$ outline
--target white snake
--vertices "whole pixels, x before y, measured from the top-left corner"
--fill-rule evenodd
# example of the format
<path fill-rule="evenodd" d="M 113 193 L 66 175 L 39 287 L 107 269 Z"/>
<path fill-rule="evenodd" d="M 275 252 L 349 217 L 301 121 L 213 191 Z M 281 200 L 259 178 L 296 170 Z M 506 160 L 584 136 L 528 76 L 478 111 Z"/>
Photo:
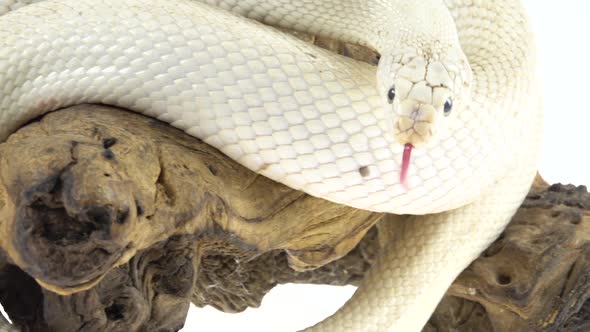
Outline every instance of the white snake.
<path fill-rule="evenodd" d="M 32 1 L 0 0 L 0 24 L 0 141 L 33 118 L 50 111 L 80 103 L 100 103 L 122 107 L 161 119 L 212 145 L 251 170 L 315 196 L 359 208 L 410 216 L 400 217 L 392 239 L 351 300 L 334 315 L 309 329 L 315 331 L 420 331 L 454 278 L 500 234 L 528 191 L 535 173 L 542 117 L 537 98 L 534 43 L 521 2 L 514 0 L 205 0 L 209 5 L 189 0 L 48 0 L 9 11 Z M 304 43 L 274 29 L 233 14 L 226 9 L 262 22 L 373 47 L 382 55 L 377 69 Z"/>

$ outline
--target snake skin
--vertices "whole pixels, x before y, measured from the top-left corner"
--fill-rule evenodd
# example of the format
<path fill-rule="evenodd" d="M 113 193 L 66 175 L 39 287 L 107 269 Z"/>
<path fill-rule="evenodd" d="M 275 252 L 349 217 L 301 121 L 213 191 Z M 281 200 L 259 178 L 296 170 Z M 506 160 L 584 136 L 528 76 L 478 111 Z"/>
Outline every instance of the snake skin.
<path fill-rule="evenodd" d="M 0 141 L 24 123 L 46 112 L 81 103 L 102 103 L 133 110 L 167 122 L 204 141 L 254 171 L 312 195 L 364 209 L 414 215 L 398 219 L 395 236 L 351 300 L 333 316 L 310 329 L 316 331 L 420 331 L 453 279 L 499 235 L 528 191 L 535 173 L 542 121 L 534 75 L 534 46 L 522 7 L 518 1 L 445 1 L 439 10 L 455 20 L 457 37 L 472 69 L 471 95 L 433 142 L 415 151 L 407 189 L 399 181 L 403 146 L 396 142 L 391 129 L 392 115 L 387 110 L 374 67 L 322 50 L 238 15 L 244 15 L 268 23 L 382 48 L 398 28 L 395 21 L 375 11 L 385 4 L 406 3 L 398 12 L 419 5 L 409 1 L 232 1 L 205 1 L 237 14 L 189 0 L 48 0 L 13 10 L 32 1 L 0 1 L 0 32 Z M 443 1 L 430 0 L 421 5 L 436 6 Z M 450 34 L 455 28 L 441 27 L 441 34 Z"/>

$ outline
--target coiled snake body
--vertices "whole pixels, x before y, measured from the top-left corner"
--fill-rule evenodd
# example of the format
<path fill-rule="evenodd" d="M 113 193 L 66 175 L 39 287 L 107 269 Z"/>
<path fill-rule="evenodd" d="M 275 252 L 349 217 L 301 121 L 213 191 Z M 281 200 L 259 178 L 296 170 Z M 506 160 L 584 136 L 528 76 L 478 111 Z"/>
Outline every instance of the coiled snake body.
<path fill-rule="evenodd" d="M 9 11 L 30 1 L 0 0 L 0 24 L 0 141 L 34 117 L 67 106 L 82 103 L 99 103 L 117 106 L 158 118 L 207 142 L 249 169 L 309 194 L 359 208 L 407 216 L 397 218 L 396 234 L 351 300 L 333 316 L 309 329 L 319 331 L 420 331 L 453 279 L 499 235 L 528 191 L 535 173 L 542 117 L 536 96 L 534 46 L 521 1 L 410 0 L 292 0 L 203 0 L 209 5 L 189 0 L 48 0 Z M 378 68 L 321 50 L 242 16 L 279 26 L 369 46 L 381 54 Z"/>

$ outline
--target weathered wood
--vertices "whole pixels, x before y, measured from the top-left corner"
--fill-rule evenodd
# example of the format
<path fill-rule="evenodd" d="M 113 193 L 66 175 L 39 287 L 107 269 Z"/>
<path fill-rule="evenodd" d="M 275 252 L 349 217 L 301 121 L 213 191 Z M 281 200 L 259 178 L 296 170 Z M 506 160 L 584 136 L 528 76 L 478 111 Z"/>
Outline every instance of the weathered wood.
<path fill-rule="evenodd" d="M 585 187 L 555 185 L 550 186 L 539 180 L 503 235 L 455 281 L 425 329 L 429 331 L 590 331 L 590 197 Z M 380 249 L 375 227 L 350 254 L 319 269 L 304 274 L 291 271 L 281 261 L 281 255 L 276 253 L 253 261 L 229 263 L 234 276 L 249 276 L 254 273 L 263 280 L 249 284 L 246 292 L 235 287 L 231 292 L 231 299 L 237 299 L 229 304 L 214 293 L 207 304 L 196 300 L 197 305 L 209 304 L 229 312 L 234 311 L 225 308 L 244 303 L 241 299 L 246 298 L 257 305 L 267 290 L 257 292 L 259 285 L 268 285 L 270 280 L 278 283 L 301 282 L 340 285 L 358 283 Z M 215 277 L 199 278 L 197 284 L 199 289 L 208 289 L 210 279 L 224 280 L 223 266 L 201 272 L 216 275 Z M 239 278 L 217 284 L 217 292 L 229 284 L 240 284 L 252 279 Z M 217 258 L 216 262 L 231 262 L 231 257 Z"/>
<path fill-rule="evenodd" d="M 590 196 L 584 187 L 554 185 L 534 188 L 502 236 L 467 269 L 458 278 L 448 292 L 445 303 L 441 304 L 427 331 L 445 331 L 455 329 L 463 331 L 590 331 Z"/>
<path fill-rule="evenodd" d="M 173 235 L 194 237 L 196 256 L 210 256 L 212 252 L 233 253 L 237 259 L 247 259 L 274 250 L 285 251 L 290 267 L 299 271 L 323 265 L 347 254 L 379 218 L 380 214 L 358 210 L 311 197 L 262 177 L 240 166 L 211 147 L 158 121 L 120 110 L 93 105 L 82 105 L 48 115 L 11 136 L 0 148 L 0 243 L 13 270 L 13 264 L 31 276 L 44 288 L 42 306 L 44 323 L 59 330 L 66 326 L 99 326 L 113 329 L 109 314 L 103 319 L 108 301 L 85 300 L 96 288 L 120 289 L 110 284 L 123 282 L 111 275 L 128 265 L 131 257 L 169 239 Z M 122 330 L 142 326 L 152 319 L 155 291 L 139 288 L 148 299 L 141 315 L 134 312 L 138 325 L 121 325 Z M 89 313 L 83 317 L 94 322 L 66 322 L 68 317 L 59 310 Z M 50 296 L 47 290 L 61 295 L 78 294 L 68 297 Z M 50 302 L 59 311 L 47 312 Z M 136 285 L 155 288 L 147 281 Z M 15 318 L 21 325 L 28 322 Z"/>

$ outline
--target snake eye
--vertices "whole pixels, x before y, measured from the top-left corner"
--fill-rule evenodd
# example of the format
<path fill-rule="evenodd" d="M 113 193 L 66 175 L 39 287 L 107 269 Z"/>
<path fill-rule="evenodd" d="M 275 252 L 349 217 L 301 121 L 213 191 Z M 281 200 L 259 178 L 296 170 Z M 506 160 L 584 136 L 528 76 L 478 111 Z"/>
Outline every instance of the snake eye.
<path fill-rule="evenodd" d="M 452 99 L 448 99 L 445 103 L 444 106 L 444 115 L 446 116 L 450 115 L 450 114 L 452 110 L 453 104 Z"/>
<path fill-rule="evenodd" d="M 389 104 L 392 104 L 395 97 L 395 89 L 393 86 L 388 92 L 388 94 L 387 95 Z"/>

